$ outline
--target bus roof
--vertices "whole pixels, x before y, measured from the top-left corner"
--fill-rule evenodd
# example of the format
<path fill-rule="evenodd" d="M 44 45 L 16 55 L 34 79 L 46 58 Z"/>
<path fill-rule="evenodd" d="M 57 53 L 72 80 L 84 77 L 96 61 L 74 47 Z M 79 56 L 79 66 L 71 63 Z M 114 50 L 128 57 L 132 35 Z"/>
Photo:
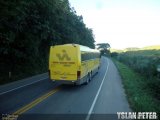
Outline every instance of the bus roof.
<path fill-rule="evenodd" d="M 96 49 L 92 49 L 86 46 L 81 45 L 77 44 L 64 44 L 60 45 L 55 45 L 58 46 L 79 46 L 80 47 L 80 51 L 87 52 L 98 52 L 100 51 Z"/>
<path fill-rule="evenodd" d="M 90 47 L 79 45 L 80 47 L 80 51 L 89 52 L 100 52 L 98 50 L 89 48 Z"/>

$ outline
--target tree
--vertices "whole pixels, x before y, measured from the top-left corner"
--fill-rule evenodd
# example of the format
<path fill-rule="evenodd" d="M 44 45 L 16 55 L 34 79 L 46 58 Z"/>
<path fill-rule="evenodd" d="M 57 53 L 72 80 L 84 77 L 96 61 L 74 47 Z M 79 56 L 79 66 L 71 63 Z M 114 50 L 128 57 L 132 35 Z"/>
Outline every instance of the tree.
<path fill-rule="evenodd" d="M 98 44 L 97 45 L 97 49 L 99 49 L 101 53 L 101 55 L 110 55 L 110 44 L 108 43 L 100 43 Z"/>
<path fill-rule="evenodd" d="M 94 42 L 94 37 L 93 33 L 91 29 L 87 28 L 83 21 L 83 17 L 77 15 L 75 10 L 71 7 L 68 0 L 28 0 L 30 1 L 22 0 L 0 0 L 0 33 L 0 82 L 10 81 L 8 79 L 8 73 L 12 73 L 12 80 L 20 79 L 29 76 L 39 73 L 46 72 L 48 68 L 48 63 L 49 49 L 51 45 L 63 44 L 70 43 L 75 43 L 87 46 L 93 48 L 95 47 Z"/>

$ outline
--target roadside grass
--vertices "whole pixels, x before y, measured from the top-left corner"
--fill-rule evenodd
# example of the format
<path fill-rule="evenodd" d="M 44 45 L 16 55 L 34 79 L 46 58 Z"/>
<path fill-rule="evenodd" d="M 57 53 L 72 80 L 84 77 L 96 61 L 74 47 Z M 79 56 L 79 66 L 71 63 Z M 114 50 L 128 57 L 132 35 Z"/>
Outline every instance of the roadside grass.
<path fill-rule="evenodd" d="M 130 68 L 124 64 L 114 59 L 113 61 L 114 61 L 119 71 L 122 78 L 122 80 L 124 87 L 130 106 L 131 107 L 133 111 L 138 112 L 155 112 L 160 113 L 160 101 L 155 98 L 154 95 L 153 91 L 150 90 L 148 86 L 148 82 L 150 79 L 143 76 L 135 72 Z"/>

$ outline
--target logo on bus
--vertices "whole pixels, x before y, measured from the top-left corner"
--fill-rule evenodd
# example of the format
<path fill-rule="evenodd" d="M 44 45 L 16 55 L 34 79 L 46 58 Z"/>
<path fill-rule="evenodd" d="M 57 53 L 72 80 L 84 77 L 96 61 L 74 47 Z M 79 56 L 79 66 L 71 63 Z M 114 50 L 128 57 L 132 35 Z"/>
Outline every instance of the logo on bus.
<path fill-rule="evenodd" d="M 62 54 L 56 54 L 56 55 L 60 61 L 63 61 L 65 59 L 68 61 L 72 60 L 71 59 L 68 55 L 66 51 L 64 50 L 62 50 Z"/>

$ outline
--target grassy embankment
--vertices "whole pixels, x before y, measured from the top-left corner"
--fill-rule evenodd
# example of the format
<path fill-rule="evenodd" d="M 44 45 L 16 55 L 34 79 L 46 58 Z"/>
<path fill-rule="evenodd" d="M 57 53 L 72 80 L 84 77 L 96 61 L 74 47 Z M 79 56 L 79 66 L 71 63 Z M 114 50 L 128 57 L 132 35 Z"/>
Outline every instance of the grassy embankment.
<path fill-rule="evenodd" d="M 160 112 L 160 101 L 157 100 L 154 96 L 152 92 L 148 87 L 149 80 L 146 78 L 137 73 L 136 73 L 130 68 L 124 64 L 115 60 L 114 60 L 117 66 L 123 80 L 124 87 L 128 98 L 128 100 L 132 109 L 137 112 L 140 111 L 153 111 Z"/>
<path fill-rule="evenodd" d="M 156 68 L 160 63 L 160 50 L 148 50 L 143 49 L 139 50 L 133 51 L 128 51 L 120 53 L 117 53 L 115 57 L 114 55 L 114 60 L 123 80 L 124 87 L 128 98 L 128 100 L 132 109 L 137 112 L 140 111 L 154 111 L 160 113 L 160 80 L 158 77 L 158 73 L 156 69 Z"/>

